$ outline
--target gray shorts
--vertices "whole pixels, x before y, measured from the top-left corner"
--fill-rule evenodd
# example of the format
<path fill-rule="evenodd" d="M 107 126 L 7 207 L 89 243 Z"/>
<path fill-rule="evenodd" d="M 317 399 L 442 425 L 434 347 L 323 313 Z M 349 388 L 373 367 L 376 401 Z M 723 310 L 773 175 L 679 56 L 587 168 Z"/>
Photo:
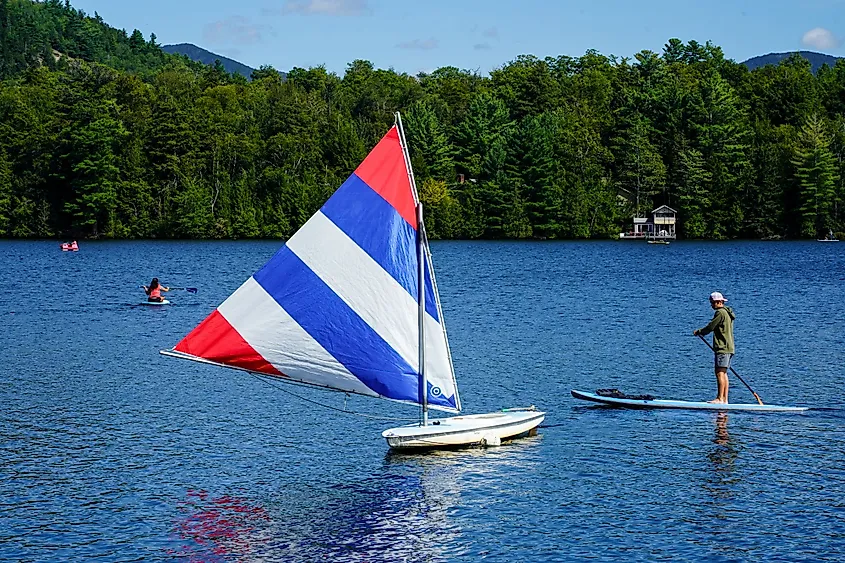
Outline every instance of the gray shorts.
<path fill-rule="evenodd" d="M 734 354 L 729 354 L 715 354 L 715 367 L 729 369 L 731 361 Z"/>

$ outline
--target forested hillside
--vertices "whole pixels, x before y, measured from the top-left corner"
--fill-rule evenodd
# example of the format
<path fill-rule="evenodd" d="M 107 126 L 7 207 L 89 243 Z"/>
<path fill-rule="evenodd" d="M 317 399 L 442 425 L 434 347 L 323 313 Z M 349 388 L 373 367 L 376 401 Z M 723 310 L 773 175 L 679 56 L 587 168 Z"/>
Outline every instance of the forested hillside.
<path fill-rule="evenodd" d="M 584 238 L 613 236 L 628 225 L 631 215 L 666 203 L 679 210 L 682 237 L 815 237 L 820 232 L 845 230 L 845 62 L 812 74 L 808 61 L 797 57 L 752 72 L 727 59 L 716 45 L 670 40 L 662 53 L 642 52 L 629 61 L 591 51 L 580 57 L 519 57 L 486 76 L 448 66 L 418 77 L 375 68 L 368 61 L 352 61 L 341 78 L 321 68 L 291 70 L 286 81 L 270 67 L 255 71 L 252 83 L 219 67 L 206 67 L 163 53 L 152 39 L 116 30 L 60 1 L 0 0 L 2 79 L 0 86 L 0 235 L 16 237 L 288 237 L 336 190 L 393 122 L 393 111 L 402 110 L 430 232 L 434 237 Z"/>

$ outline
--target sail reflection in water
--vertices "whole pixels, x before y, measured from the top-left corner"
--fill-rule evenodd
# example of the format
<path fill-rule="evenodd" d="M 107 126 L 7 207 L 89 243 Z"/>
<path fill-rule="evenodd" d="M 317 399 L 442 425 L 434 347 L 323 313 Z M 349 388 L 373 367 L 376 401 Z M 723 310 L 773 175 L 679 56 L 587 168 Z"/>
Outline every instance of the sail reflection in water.
<path fill-rule="evenodd" d="M 266 537 L 260 530 L 268 528 L 269 516 L 265 509 L 252 503 L 248 499 L 227 495 L 215 497 L 204 491 L 189 490 L 184 501 L 178 506 L 182 516 L 176 521 L 175 530 L 180 548 L 167 550 L 169 555 L 193 562 L 214 563 L 228 561 L 230 556 L 236 554 L 241 558 L 248 558 L 258 555 L 264 548 Z"/>
<path fill-rule="evenodd" d="M 274 561 L 307 561 L 428 562 L 445 561 L 455 555 L 461 533 L 460 528 L 448 522 L 448 510 L 457 504 L 460 498 L 459 487 L 467 456 L 453 457 L 423 456 L 416 459 L 387 455 L 382 472 L 368 479 L 354 483 L 306 486 L 285 492 L 272 509 L 278 516 L 274 521 L 271 532 L 273 539 L 269 550 Z"/>
<path fill-rule="evenodd" d="M 310 562 L 315 561 L 420 562 L 433 563 L 473 555 L 474 541 L 464 533 L 463 515 L 476 502 L 487 505 L 509 475 L 522 471 L 532 471 L 536 462 L 530 452 L 537 443 L 524 442 L 507 449 L 434 452 L 424 455 L 386 454 L 380 473 L 362 481 L 330 485 L 317 482 L 306 482 L 280 490 L 278 494 L 260 502 L 229 496 L 213 497 L 204 493 L 190 493 L 182 507 L 184 514 L 176 526 L 178 538 L 184 545 L 168 554 L 192 561 L 258 561 Z M 466 488 L 473 500 L 464 498 Z"/>
<path fill-rule="evenodd" d="M 533 471 L 536 461 L 530 453 L 538 444 L 534 442 L 518 442 L 505 449 L 488 450 L 437 451 L 421 455 L 387 454 L 381 471 L 367 480 L 331 486 L 307 486 L 287 492 L 278 501 L 278 510 L 283 512 L 271 534 L 274 538 L 273 556 L 289 561 L 308 561 L 427 562 L 450 561 L 468 554 L 474 539 L 466 536 L 461 514 L 470 513 L 475 502 L 487 505 L 499 486 L 519 471 Z"/>

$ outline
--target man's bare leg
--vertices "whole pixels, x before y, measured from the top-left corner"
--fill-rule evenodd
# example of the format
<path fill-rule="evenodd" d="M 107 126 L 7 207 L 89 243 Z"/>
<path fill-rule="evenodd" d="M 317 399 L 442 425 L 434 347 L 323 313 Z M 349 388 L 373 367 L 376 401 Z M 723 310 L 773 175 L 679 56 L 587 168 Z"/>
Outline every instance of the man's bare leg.
<path fill-rule="evenodd" d="M 729 382 L 727 374 L 727 368 L 716 367 L 715 372 L 717 383 L 717 398 L 708 402 L 710 403 L 719 404 L 727 404 L 728 400 Z"/>

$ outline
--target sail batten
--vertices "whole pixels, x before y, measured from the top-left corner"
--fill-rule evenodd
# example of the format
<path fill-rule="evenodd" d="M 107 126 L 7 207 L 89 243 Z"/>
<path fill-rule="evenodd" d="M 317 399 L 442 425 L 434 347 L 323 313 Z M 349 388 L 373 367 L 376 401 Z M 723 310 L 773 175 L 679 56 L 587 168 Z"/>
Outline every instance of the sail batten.
<path fill-rule="evenodd" d="M 410 172 L 395 126 L 318 212 L 263 266 L 174 348 L 177 352 L 218 364 L 325 388 L 416 404 L 420 403 L 421 357 L 425 358 L 425 393 L 432 408 L 457 412 L 460 404 L 427 244 L 421 269 L 417 252 L 418 222 Z M 419 309 L 419 271 L 424 271 L 424 313 Z M 420 354 L 420 327 L 424 327 L 424 354 Z"/>

